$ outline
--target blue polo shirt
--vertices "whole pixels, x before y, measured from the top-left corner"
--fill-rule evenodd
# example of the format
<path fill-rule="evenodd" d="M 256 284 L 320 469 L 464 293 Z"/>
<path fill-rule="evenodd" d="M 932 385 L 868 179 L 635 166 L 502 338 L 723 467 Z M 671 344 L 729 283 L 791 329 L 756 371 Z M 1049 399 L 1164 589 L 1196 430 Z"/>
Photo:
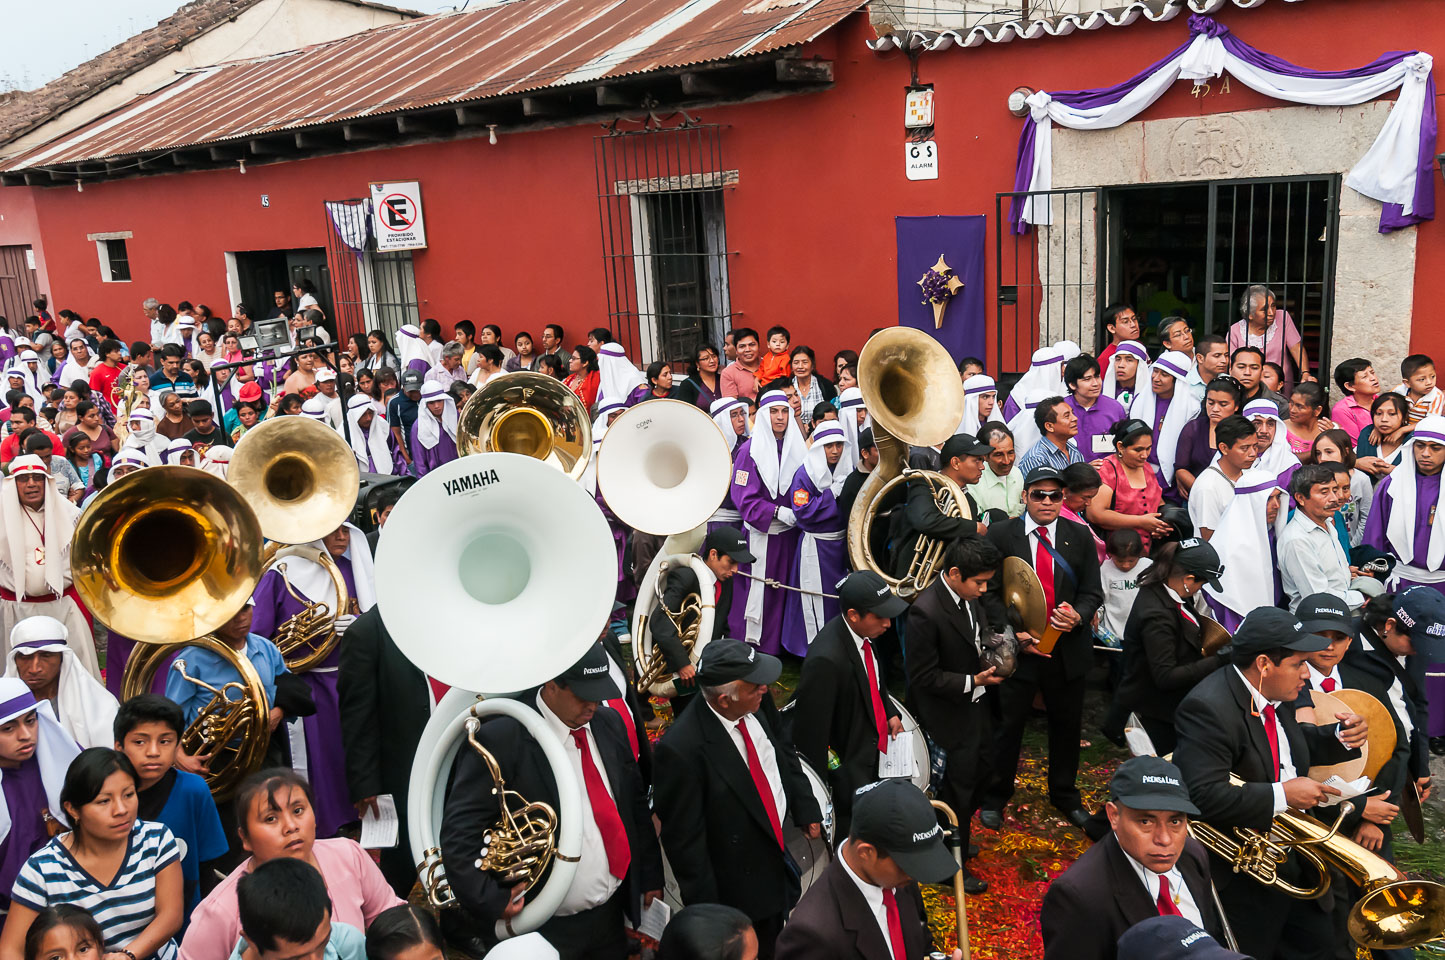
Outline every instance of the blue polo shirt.
<path fill-rule="evenodd" d="M 143 803 L 151 792 L 164 788 L 169 782 L 169 791 L 158 814 L 147 818 L 161 823 L 169 828 L 177 843 L 181 856 L 185 902 L 183 930 L 201 896 L 199 877 L 201 863 L 219 858 L 227 853 L 229 846 L 211 792 L 201 776 L 174 768 L 160 781 L 142 794 Z"/>

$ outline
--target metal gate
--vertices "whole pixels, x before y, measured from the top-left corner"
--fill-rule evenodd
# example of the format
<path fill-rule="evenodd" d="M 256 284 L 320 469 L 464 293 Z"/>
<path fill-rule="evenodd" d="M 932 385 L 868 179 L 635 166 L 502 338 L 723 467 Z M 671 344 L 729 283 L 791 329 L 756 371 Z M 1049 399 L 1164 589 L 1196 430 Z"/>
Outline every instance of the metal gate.
<path fill-rule="evenodd" d="M 338 341 L 343 341 L 351 335 L 377 329 L 383 330 L 394 345 L 397 330 L 404 324 L 421 322 L 411 251 L 377 251 L 370 233 L 371 213 L 368 199 L 348 199 L 324 204 L 327 221 L 327 261 Z"/>
<path fill-rule="evenodd" d="M 1045 191 L 999 193 L 996 198 L 996 252 L 997 326 L 992 350 L 994 375 L 1009 385 L 1028 369 L 1033 351 L 1042 343 L 1073 340 L 1087 353 L 1097 349 L 1096 317 L 1104 305 L 1107 247 L 1100 188 L 1077 188 Z M 1027 233 L 1015 234 L 1010 231 L 1009 211 L 1015 202 L 1049 205 L 1052 224 L 1032 227 Z"/>
<path fill-rule="evenodd" d="M 612 131 L 594 139 L 599 213 L 608 301 L 608 326 L 632 356 L 644 364 L 653 360 L 691 360 L 703 342 L 720 349 L 723 333 L 732 326 L 724 204 L 725 191 L 737 184 L 737 172 L 724 168 L 721 126 L 687 123 L 677 128 Z"/>

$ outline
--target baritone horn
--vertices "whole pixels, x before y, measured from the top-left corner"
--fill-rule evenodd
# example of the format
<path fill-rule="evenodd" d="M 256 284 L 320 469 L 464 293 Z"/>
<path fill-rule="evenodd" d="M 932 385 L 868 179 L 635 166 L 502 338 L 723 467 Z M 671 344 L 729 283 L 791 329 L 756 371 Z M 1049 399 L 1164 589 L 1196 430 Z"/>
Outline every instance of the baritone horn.
<path fill-rule="evenodd" d="M 77 525 L 71 551 L 72 581 L 84 605 L 109 629 L 143 644 L 170 644 L 208 634 L 228 621 L 251 595 L 261 574 L 261 528 L 253 509 L 226 481 L 194 467 L 154 466 L 128 474 L 107 486 L 84 512 Z"/>
<path fill-rule="evenodd" d="M 350 595 L 339 567 L 326 549 L 307 544 L 290 544 L 274 541 L 267 545 L 263 557 L 263 565 L 267 570 L 276 569 L 286 591 L 303 605 L 302 609 L 277 627 L 273 639 L 291 673 L 305 673 L 329 658 L 340 639 L 336 631 L 336 618 L 344 613 L 355 613 L 355 601 Z M 286 575 L 288 558 L 313 563 L 326 572 L 331 584 L 331 602 L 311 599 L 297 592 Z"/>
<path fill-rule="evenodd" d="M 560 381 L 545 374 L 527 371 L 519 371 L 493 377 L 470 397 L 460 410 L 456 440 L 460 455 L 495 452 L 514 453 L 548 462 L 576 481 L 580 478 L 592 454 L 591 424 L 586 407 L 578 397 Z"/>
<path fill-rule="evenodd" d="M 854 569 L 870 569 L 879 574 L 901 598 L 909 599 L 930 584 L 939 571 L 943 545 L 928 538 L 920 538 L 905 576 L 895 578 L 873 555 L 869 535 L 885 493 L 898 484 L 917 480 L 928 482 L 941 512 L 948 516 L 969 517 L 970 510 L 962 488 L 939 472 L 908 470 L 909 445 L 932 446 L 952 436 L 962 416 L 964 392 L 951 356 L 935 339 L 918 330 L 898 326 L 873 335 L 865 345 L 858 362 L 858 385 L 872 422 L 880 460 L 859 491 L 848 520 L 847 537 L 849 557 Z"/>
<path fill-rule="evenodd" d="M 270 540 L 293 545 L 317 540 L 336 530 L 355 508 L 360 475 L 356 456 L 342 436 L 322 422 L 299 416 L 285 416 L 265 420 L 245 433 L 234 449 L 226 480 L 247 500 L 259 520 L 262 534 Z"/>

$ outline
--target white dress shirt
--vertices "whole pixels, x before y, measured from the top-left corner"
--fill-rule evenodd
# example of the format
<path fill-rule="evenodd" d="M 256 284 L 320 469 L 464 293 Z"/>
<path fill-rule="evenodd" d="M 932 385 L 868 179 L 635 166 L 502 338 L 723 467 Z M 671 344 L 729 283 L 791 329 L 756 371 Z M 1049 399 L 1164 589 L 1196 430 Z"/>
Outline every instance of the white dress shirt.
<path fill-rule="evenodd" d="M 940 576 L 940 580 L 946 592 L 956 607 L 962 611 L 969 625 L 967 632 L 977 652 L 981 655 L 982 649 L 978 624 L 974 618 L 971 609 L 951 587 L 946 577 Z M 976 686 L 972 675 L 968 675 L 966 679 L 966 689 L 971 692 L 972 700 L 975 702 L 983 697 L 987 688 Z"/>
<path fill-rule="evenodd" d="M 773 744 L 754 715 L 749 714 L 742 719 L 758 755 L 759 762 L 771 791 L 780 826 L 786 822 L 787 801 Z M 723 727 L 747 767 L 747 751 L 736 721 L 730 721 L 715 710 L 704 698 L 702 702 Z"/>
<path fill-rule="evenodd" d="M 1022 515 L 1024 520 L 1024 529 L 1026 537 L 1034 538 L 1030 549 L 1036 556 L 1038 540 L 1034 533 L 1041 526 L 1026 512 Z M 1051 545 L 1057 549 L 1058 545 L 1057 534 L 1057 519 L 1044 527 Z M 1033 555 L 1029 559 L 1032 566 Z"/>
<path fill-rule="evenodd" d="M 838 857 L 847 876 L 851 879 L 861 892 L 869 909 L 878 925 L 884 945 L 888 945 L 891 954 L 891 939 L 888 925 L 887 912 L 883 897 L 883 888 L 875 886 L 862 879 L 852 870 L 842 851 L 850 841 L 846 841 L 843 847 L 839 848 Z"/>
<path fill-rule="evenodd" d="M 1308 670 L 1310 687 L 1317 690 L 1325 691 L 1324 680 L 1329 679 L 1334 680 L 1334 690 L 1340 690 L 1345 688 L 1339 673 L 1337 664 L 1328 674 L 1321 673 L 1313 664 L 1306 661 L 1306 666 Z M 1324 719 L 1325 723 L 1335 722 L 1333 717 Z"/>
<path fill-rule="evenodd" d="M 1267 700 L 1250 682 L 1236 666 L 1232 667 L 1246 687 L 1252 698 L 1255 712 L 1259 717 L 1262 726 L 1266 721 L 1262 712 L 1267 705 L 1273 705 L 1276 711 L 1274 723 L 1276 730 L 1279 753 L 1279 778 L 1273 783 L 1274 807 L 1273 813 L 1276 817 L 1288 808 L 1283 787 L 1283 783 L 1298 776 L 1293 763 L 1288 739 L 1278 716 L 1280 702 Z"/>
<path fill-rule="evenodd" d="M 1294 612 L 1304 596 L 1322 592 L 1341 597 L 1352 610 L 1364 604 L 1364 595 L 1349 588 L 1350 581 L 1349 560 L 1332 526 L 1324 527 L 1298 509 L 1278 541 L 1277 552 L 1283 587 L 1287 595 L 1289 609 Z"/>
<path fill-rule="evenodd" d="M 1127 853 L 1121 850 L 1143 884 L 1150 901 L 1157 904 L 1160 891 L 1160 876 L 1167 877 L 1169 885 L 1171 898 L 1182 915 L 1197 926 L 1203 928 L 1202 915 L 1176 863 L 1170 870 L 1161 875 L 1147 868 Z"/>
<path fill-rule="evenodd" d="M 580 751 L 572 736 L 572 730 L 551 711 L 539 693 L 536 698 L 536 706 L 547 725 L 561 742 L 581 792 L 583 833 L 580 857 L 573 880 L 564 899 L 556 912 L 558 916 L 572 915 L 605 903 L 621 885 L 621 880 L 611 874 L 607 853 L 588 798 Z M 589 725 L 584 727 L 591 755 L 610 798 L 611 789 L 606 767 Z"/>
<path fill-rule="evenodd" d="M 1388 694 L 1393 712 L 1401 724 L 1407 740 L 1412 734 L 1414 729 L 1413 722 L 1400 679 L 1396 676 L 1392 680 L 1388 690 Z M 1365 651 L 1370 652 L 1377 648 L 1362 634 L 1357 641 Z M 1397 655 L 1396 660 L 1402 668 L 1406 666 L 1406 657 Z"/>

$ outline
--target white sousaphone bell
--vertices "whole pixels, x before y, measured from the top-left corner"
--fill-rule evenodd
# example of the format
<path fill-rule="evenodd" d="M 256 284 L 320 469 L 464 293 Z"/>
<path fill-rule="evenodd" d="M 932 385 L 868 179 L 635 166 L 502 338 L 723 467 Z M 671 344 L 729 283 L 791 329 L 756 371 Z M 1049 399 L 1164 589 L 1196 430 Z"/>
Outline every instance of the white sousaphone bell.
<path fill-rule="evenodd" d="M 496 926 L 497 937 L 506 937 L 536 929 L 553 914 L 570 887 L 581 848 L 581 791 L 560 744 L 537 713 L 504 694 L 540 686 L 576 663 L 596 640 L 610 617 L 616 581 L 616 556 L 609 526 L 595 502 L 572 478 L 544 461 L 513 453 L 483 453 L 459 458 L 428 473 L 407 491 L 393 510 L 376 556 L 377 600 L 385 625 L 400 650 L 423 672 L 453 686 L 435 710 L 423 734 L 412 770 L 409 806 L 409 841 L 429 898 L 436 906 L 453 902 L 440 860 L 439 835 L 447 781 L 455 757 L 486 715 L 508 715 L 524 725 L 545 752 L 558 788 L 555 835 L 546 838 L 552 868 L 540 891 L 531 891 L 520 915 Z M 525 829 L 532 805 L 515 810 Z"/>

